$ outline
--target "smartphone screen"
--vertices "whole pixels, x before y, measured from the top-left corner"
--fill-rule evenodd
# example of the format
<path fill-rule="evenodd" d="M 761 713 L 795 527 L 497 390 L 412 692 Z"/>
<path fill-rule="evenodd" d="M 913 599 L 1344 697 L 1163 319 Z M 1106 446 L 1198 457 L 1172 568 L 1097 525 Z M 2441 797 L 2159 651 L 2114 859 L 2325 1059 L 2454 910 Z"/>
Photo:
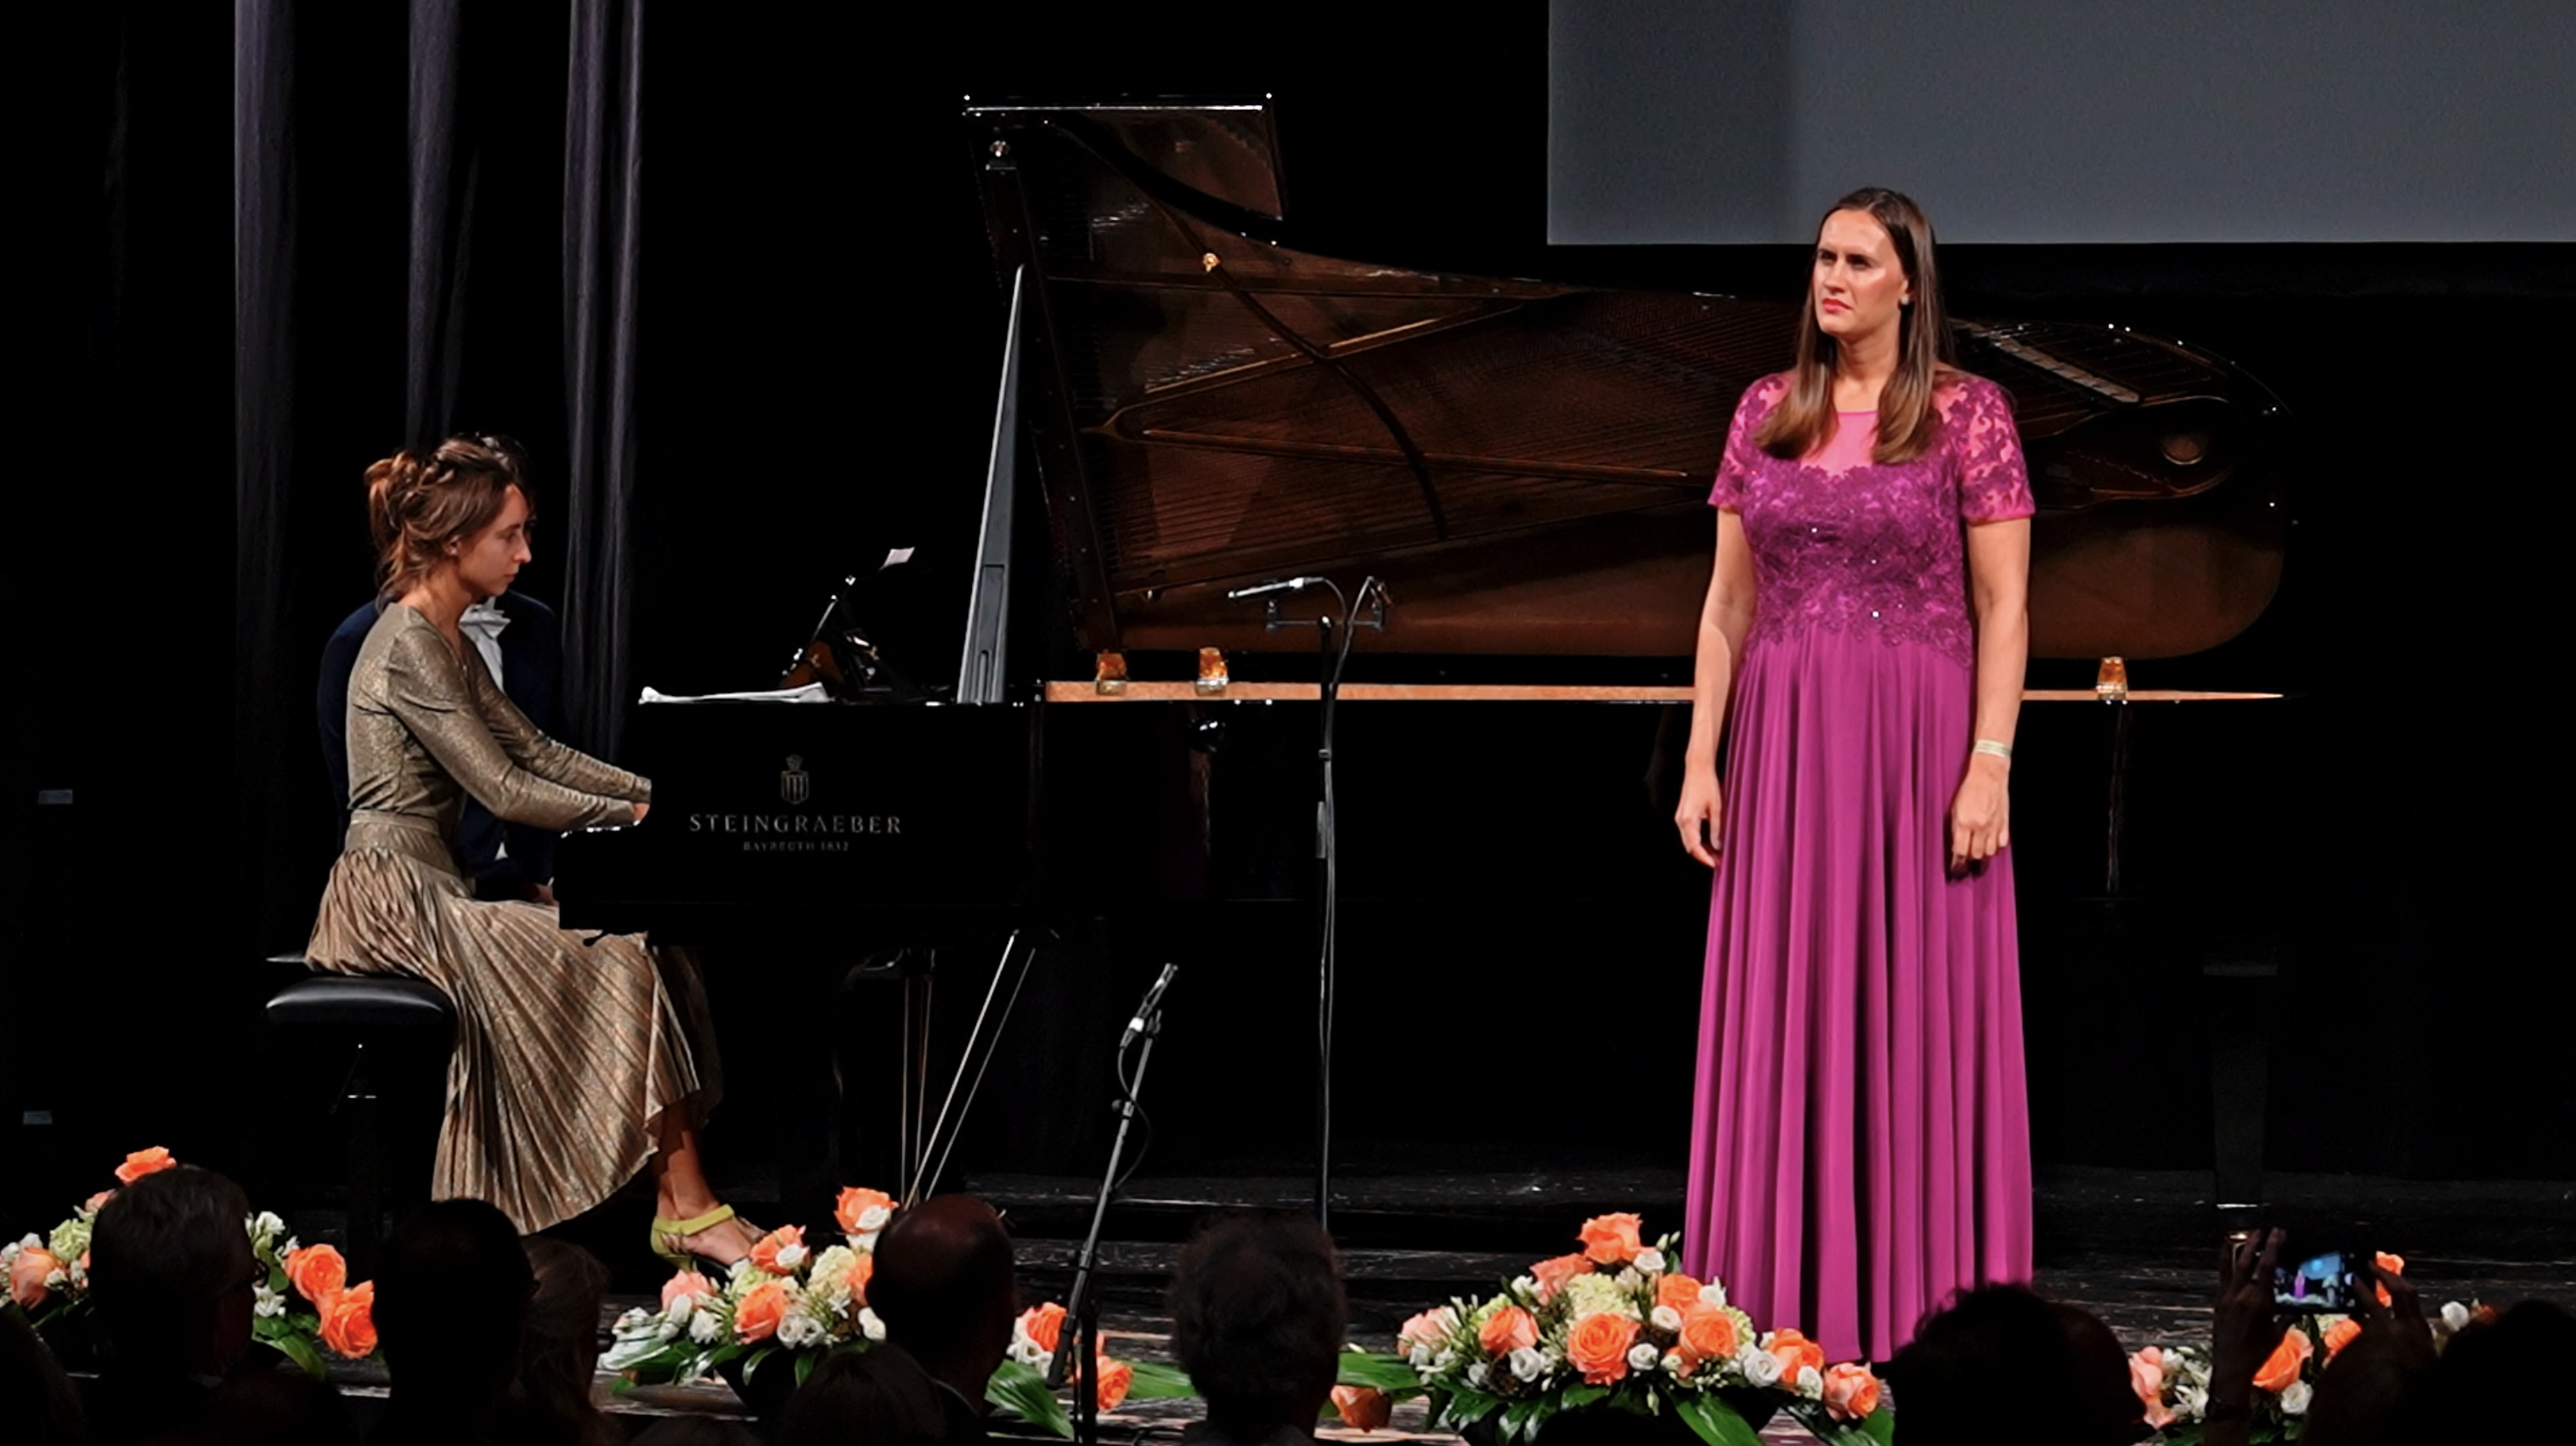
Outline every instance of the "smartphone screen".
<path fill-rule="evenodd" d="M 2283 1309 L 2304 1312 L 2343 1312 L 2355 1308 L 2357 1260 L 2366 1258 L 2339 1251 L 2315 1256 L 2296 1264 L 2275 1267 L 2273 1290 L 2276 1304 Z"/>

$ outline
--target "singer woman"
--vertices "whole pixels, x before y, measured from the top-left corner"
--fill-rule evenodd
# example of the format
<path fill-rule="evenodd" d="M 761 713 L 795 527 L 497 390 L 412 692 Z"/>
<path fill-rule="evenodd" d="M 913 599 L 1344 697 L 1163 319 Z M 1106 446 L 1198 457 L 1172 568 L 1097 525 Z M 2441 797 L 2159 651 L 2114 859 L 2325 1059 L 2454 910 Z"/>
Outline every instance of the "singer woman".
<path fill-rule="evenodd" d="M 1684 849 L 1714 870 L 1685 1228 L 1689 1267 L 1719 1277 L 1755 1319 L 1802 1327 L 1834 1359 L 1889 1360 L 1923 1314 L 1956 1287 L 2031 1275 L 2031 1205 L 2007 787 L 2025 659 L 2030 491 L 2006 393 L 1955 368 L 1928 219 L 1908 197 L 1873 187 L 1839 200 L 1820 225 L 1794 366 L 1750 386 L 1736 409 L 1710 501 L 1719 511 L 1716 556 L 1699 627 L 1686 779 L 1676 819 Z"/>
<path fill-rule="evenodd" d="M 473 1197 L 498 1205 L 524 1233 L 537 1231 L 598 1205 L 641 1167 L 651 1170 L 658 1193 L 652 1247 L 667 1258 L 729 1263 L 748 1253 L 754 1234 L 709 1192 L 694 1133 L 719 1094 L 716 1059 L 694 964 L 628 936 L 593 937 L 560 929 L 549 905 L 476 899 L 450 844 L 462 799 L 469 794 L 503 820 L 558 829 L 640 822 L 649 810 L 649 781 L 562 746 L 530 725 L 463 641 L 458 620 L 470 604 L 505 592 L 526 560 L 529 509 L 516 448 L 490 439 L 455 438 L 425 455 L 404 450 L 368 469 L 369 506 L 386 606 L 363 644 L 349 684 L 347 719 L 351 820 L 307 950 L 312 965 L 331 972 L 403 974 L 433 982 L 452 999 L 459 1018 L 432 1186 L 436 1198 Z"/>

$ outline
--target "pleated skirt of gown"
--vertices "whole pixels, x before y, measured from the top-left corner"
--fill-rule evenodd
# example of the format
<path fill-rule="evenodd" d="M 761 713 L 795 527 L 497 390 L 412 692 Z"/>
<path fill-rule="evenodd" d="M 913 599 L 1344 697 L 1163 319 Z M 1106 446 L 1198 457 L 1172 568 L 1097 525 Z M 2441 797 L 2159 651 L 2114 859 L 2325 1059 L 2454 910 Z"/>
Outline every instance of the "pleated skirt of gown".
<path fill-rule="evenodd" d="M 1964 879 L 1947 877 L 1947 812 L 1971 744 L 1973 675 L 1935 649 L 1820 629 L 1751 647 L 1734 693 L 1723 801 L 1723 853 L 1713 881 L 1685 1223 L 1687 1265 L 1723 1279 L 1736 1302 L 1765 1327 L 1798 1326 L 1834 1359 L 1889 1360 L 1925 1314 L 1957 1287 L 2031 1276 L 2031 1188 L 2014 902 L 2009 850 Z"/>
<path fill-rule="evenodd" d="M 437 985 L 452 1000 L 458 1019 L 432 1184 L 433 1198 L 479 1198 L 497 1205 L 523 1233 L 541 1230 L 598 1205 L 635 1174 L 653 1153 L 655 1123 L 663 1111 L 684 1103 L 702 1120 L 722 1091 L 704 993 L 694 962 L 684 951 L 649 948 L 639 936 L 601 935 L 557 928 L 555 910 L 535 903 L 478 900 L 447 860 L 447 845 L 430 824 L 379 815 L 357 821 L 328 880 L 307 954 L 313 967 L 338 973 L 409 975 Z"/>

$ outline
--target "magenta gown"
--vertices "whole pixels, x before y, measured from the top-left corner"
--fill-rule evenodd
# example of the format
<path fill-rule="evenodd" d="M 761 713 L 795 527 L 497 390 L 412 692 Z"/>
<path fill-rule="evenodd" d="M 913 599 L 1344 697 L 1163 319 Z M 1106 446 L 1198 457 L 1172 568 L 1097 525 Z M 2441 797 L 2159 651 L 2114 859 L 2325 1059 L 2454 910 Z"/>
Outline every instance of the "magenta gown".
<path fill-rule="evenodd" d="M 2025 517 L 2035 510 L 2006 396 L 1973 376 L 1938 388 L 1935 444 L 1911 463 L 1873 464 L 1874 413 L 1842 414 L 1834 437 L 1799 462 L 1769 457 L 1750 438 L 1787 389 L 1785 376 L 1758 381 L 1739 403 L 1710 502 L 1739 513 L 1755 560 L 1756 608 L 1731 693 L 1724 753 L 1722 851 L 1713 882 L 1684 1231 L 1688 1268 L 1717 1278 L 1763 1328 L 1799 1327 L 1836 1359 L 1889 1360 L 1923 1315 L 1956 1287 L 2031 1276 L 2031 1191 L 2013 887 L 2008 851 L 1965 878 L 1947 877 L 1947 811 L 1973 744 L 1974 629 L 1963 554 L 1966 523 Z"/>

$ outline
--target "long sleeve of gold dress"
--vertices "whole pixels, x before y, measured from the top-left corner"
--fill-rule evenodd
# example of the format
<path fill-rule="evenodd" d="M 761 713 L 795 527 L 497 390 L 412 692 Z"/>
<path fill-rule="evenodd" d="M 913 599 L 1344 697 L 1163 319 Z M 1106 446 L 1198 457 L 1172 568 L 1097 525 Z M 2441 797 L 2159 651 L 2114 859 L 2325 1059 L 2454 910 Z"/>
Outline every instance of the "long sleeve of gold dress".
<path fill-rule="evenodd" d="M 476 900 L 451 848 L 460 804 L 469 794 L 503 820 L 561 829 L 630 822 L 650 783 L 548 738 L 527 721 L 482 667 L 462 665 L 434 624 L 412 607 L 389 604 L 362 646 L 350 681 L 347 718 L 351 817 L 343 851 L 328 880 L 307 952 L 313 967 L 340 973 L 406 974 L 438 985 L 459 1015 L 432 1195 L 488 1199 L 529 1233 L 598 1205 L 650 1158 L 658 1116 L 685 1103 L 702 1119 L 720 1091 L 715 1052 L 695 964 L 681 951 L 649 949 L 640 936 L 592 936 L 558 928 L 553 908 L 529 902 Z"/>

